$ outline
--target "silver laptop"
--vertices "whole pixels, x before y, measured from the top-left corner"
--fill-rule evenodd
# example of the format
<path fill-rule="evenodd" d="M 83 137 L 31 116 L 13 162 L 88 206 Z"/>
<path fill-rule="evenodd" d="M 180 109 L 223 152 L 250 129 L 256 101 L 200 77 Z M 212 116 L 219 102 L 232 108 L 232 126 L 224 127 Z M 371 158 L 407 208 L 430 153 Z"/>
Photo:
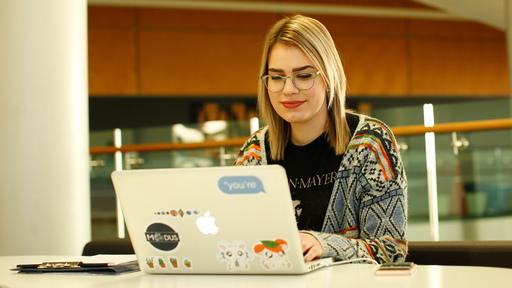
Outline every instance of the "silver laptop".
<path fill-rule="evenodd" d="M 302 274 L 333 263 L 330 258 L 304 263 L 297 227 L 285 170 L 276 164 L 267 166 L 190 168 L 182 169 L 161 169 L 118 171 L 112 173 L 113 183 L 124 214 L 128 230 L 141 270 L 146 273 L 155 274 Z"/>

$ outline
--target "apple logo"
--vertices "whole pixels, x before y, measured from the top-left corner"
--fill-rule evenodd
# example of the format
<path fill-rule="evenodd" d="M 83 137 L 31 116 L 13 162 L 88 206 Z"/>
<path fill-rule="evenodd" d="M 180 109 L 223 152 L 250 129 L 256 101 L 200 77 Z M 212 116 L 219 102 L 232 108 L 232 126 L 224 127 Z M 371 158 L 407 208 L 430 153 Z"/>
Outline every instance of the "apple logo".
<path fill-rule="evenodd" d="M 196 224 L 199 230 L 204 234 L 215 234 L 217 233 L 219 229 L 215 224 L 215 217 L 210 216 L 210 212 L 208 211 L 206 212 L 205 212 L 204 216 L 198 217 L 196 221 Z"/>

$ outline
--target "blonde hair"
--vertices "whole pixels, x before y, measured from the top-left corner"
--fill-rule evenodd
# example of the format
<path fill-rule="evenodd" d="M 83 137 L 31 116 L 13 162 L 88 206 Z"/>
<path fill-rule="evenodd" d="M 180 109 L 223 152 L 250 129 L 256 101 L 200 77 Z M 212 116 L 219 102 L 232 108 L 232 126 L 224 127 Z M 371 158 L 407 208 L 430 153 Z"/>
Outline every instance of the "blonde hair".
<path fill-rule="evenodd" d="M 301 49 L 321 72 L 321 76 L 327 85 L 326 97 L 328 98 L 328 117 L 326 128 L 328 140 L 337 155 L 343 154 L 350 140 L 350 133 L 345 114 L 346 79 L 340 57 L 333 40 L 327 29 L 318 20 L 300 15 L 282 18 L 268 31 L 265 41 L 260 70 L 260 75 L 268 74 L 268 56 L 271 49 L 278 43 L 295 46 Z M 291 133 L 290 124 L 280 117 L 273 108 L 269 98 L 268 91 L 261 80 L 258 87 L 258 108 L 262 118 L 268 125 L 270 148 L 272 160 L 284 160 L 284 150 L 288 143 Z"/>

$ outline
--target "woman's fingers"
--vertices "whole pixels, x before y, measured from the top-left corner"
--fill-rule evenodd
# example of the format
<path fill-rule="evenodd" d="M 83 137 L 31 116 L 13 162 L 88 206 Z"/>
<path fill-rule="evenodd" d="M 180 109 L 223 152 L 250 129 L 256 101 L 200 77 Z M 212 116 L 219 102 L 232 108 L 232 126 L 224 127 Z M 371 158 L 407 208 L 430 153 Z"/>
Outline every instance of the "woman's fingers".
<path fill-rule="evenodd" d="M 313 235 L 306 233 L 299 232 L 299 237 L 301 241 L 301 244 L 305 262 L 308 262 L 316 258 L 322 257 L 321 256 L 323 251 L 320 242 Z"/>

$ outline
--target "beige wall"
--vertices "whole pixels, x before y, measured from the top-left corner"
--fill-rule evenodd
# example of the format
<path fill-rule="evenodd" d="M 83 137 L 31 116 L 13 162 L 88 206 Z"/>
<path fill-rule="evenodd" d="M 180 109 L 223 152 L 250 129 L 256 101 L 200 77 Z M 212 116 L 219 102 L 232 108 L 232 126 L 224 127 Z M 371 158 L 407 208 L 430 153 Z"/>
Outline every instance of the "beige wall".
<path fill-rule="evenodd" d="M 89 6 L 89 89 L 92 96 L 193 96 L 255 95 L 262 43 L 265 32 L 281 15 L 261 13 L 111 7 Z M 311 15 L 324 23 L 335 39 L 344 62 L 349 84 L 349 93 L 352 97 L 363 96 L 459 96 L 463 97 L 480 96 L 509 96 L 509 91 L 505 33 L 473 22 L 415 20 Z"/>

